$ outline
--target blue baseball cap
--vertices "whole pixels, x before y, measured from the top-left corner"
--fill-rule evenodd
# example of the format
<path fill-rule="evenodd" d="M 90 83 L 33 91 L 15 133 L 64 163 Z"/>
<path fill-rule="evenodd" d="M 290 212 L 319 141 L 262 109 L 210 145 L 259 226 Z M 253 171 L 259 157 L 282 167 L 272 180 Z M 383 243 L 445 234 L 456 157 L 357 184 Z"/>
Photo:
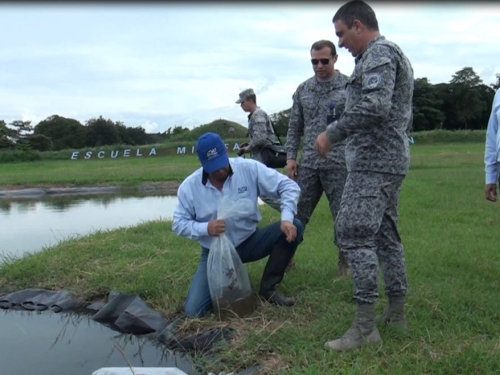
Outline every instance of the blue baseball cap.
<path fill-rule="evenodd" d="M 200 136 L 196 144 L 197 154 L 199 159 L 205 172 L 210 173 L 229 165 L 229 159 L 227 153 L 225 144 L 218 134 L 211 132 L 207 132 Z"/>

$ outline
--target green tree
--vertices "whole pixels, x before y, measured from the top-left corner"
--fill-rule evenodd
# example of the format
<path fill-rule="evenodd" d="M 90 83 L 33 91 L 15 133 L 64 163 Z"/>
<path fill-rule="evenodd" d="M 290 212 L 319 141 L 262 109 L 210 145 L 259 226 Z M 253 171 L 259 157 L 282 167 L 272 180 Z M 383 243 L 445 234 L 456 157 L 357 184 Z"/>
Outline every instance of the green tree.
<path fill-rule="evenodd" d="M 500 87 L 500 73 L 497 73 L 496 76 L 496 83 L 492 84 L 489 85 L 495 90 L 498 90 Z"/>
<path fill-rule="evenodd" d="M 36 125 L 34 130 L 34 134 L 39 135 L 44 135 L 52 140 L 53 150 L 69 149 L 67 148 L 76 149 L 85 147 L 86 128 L 77 120 L 56 115 L 52 115 Z"/>
<path fill-rule="evenodd" d="M 482 111 L 479 113 L 477 115 L 473 121 L 473 126 L 470 127 L 473 129 L 486 129 L 488 123 L 495 94 L 495 90 L 490 86 L 482 84 L 475 89 L 476 94 L 479 99 L 484 105 Z"/>
<path fill-rule="evenodd" d="M 117 122 L 115 126 L 120 137 L 121 143 L 131 145 L 143 145 L 148 143 L 149 139 L 148 135 L 143 127 L 127 127 L 121 122 Z"/>
<path fill-rule="evenodd" d="M 128 127 L 127 129 L 127 133 L 132 142 L 133 145 L 143 145 L 149 143 L 150 138 L 149 137 L 149 136 L 144 128 L 139 126 L 140 127 Z"/>
<path fill-rule="evenodd" d="M 450 84 L 463 85 L 469 88 L 477 87 L 479 85 L 483 83 L 481 78 L 475 73 L 472 67 L 465 67 L 453 74 Z"/>
<path fill-rule="evenodd" d="M 134 144 L 129 135 L 127 131 L 127 127 L 121 122 L 117 121 L 115 125 L 118 134 L 120 139 L 120 143 L 128 145 L 134 145 Z"/>
<path fill-rule="evenodd" d="M 274 127 L 277 135 L 281 137 L 286 137 L 288 129 L 288 126 L 290 118 L 291 108 L 284 110 L 277 113 L 271 114 L 270 117 Z M 281 142 L 284 142 L 283 138 Z"/>
<path fill-rule="evenodd" d="M 109 119 L 105 119 L 101 116 L 98 118 L 92 118 L 86 122 L 86 137 L 85 146 L 92 147 L 116 144 L 120 142 L 120 137 L 115 125 L 113 121 Z"/>
<path fill-rule="evenodd" d="M 10 136 L 14 138 L 16 142 L 22 142 L 27 136 L 33 132 L 33 128 L 31 125 L 31 121 L 14 120 L 8 125 L 10 125 L 12 130 L 13 130 Z"/>
<path fill-rule="evenodd" d="M 8 129 L 7 125 L 4 120 L 0 120 L 0 136 L 7 136 L 8 134 Z"/>
<path fill-rule="evenodd" d="M 38 151 L 45 151 L 52 150 L 53 146 L 51 138 L 46 136 L 42 134 L 33 134 L 29 136 L 28 136 L 26 140 L 30 147 L 31 148 Z"/>
<path fill-rule="evenodd" d="M 0 149 L 11 148 L 15 147 L 15 145 L 13 141 L 8 138 L 12 136 L 15 131 L 7 127 L 7 125 L 4 120 L 0 120 Z"/>
<path fill-rule="evenodd" d="M 412 131 L 422 131 L 426 130 L 439 129 L 441 128 L 445 117 L 441 110 L 443 102 L 436 94 L 433 85 L 429 82 L 427 78 L 419 78 L 414 81 L 413 106 L 413 124 Z"/>
<path fill-rule="evenodd" d="M 168 127 L 167 131 L 164 132 L 165 138 L 168 139 L 170 138 L 172 134 L 171 135 L 171 130 L 173 129 L 169 128 Z"/>
<path fill-rule="evenodd" d="M 174 136 L 180 134 L 191 131 L 187 128 L 183 128 L 182 126 L 175 126 L 172 130 L 171 134 Z"/>
<path fill-rule="evenodd" d="M 439 88 L 441 92 L 443 101 L 443 105 L 442 109 L 445 115 L 444 128 L 449 130 L 462 129 L 474 129 L 482 125 L 478 123 L 482 117 L 485 110 L 487 110 L 485 101 L 481 99 L 479 93 L 484 87 L 481 79 L 474 71 L 471 67 L 465 67 L 454 74 L 450 82 L 447 86 L 442 86 Z"/>

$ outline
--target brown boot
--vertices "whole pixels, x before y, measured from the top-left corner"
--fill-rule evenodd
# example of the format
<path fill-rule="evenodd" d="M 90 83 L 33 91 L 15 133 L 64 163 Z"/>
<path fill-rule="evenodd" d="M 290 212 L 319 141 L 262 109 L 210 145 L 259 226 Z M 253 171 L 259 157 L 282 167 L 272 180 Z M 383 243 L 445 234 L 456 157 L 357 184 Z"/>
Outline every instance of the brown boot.
<path fill-rule="evenodd" d="M 365 345 L 372 344 L 378 344 L 382 342 L 379 332 L 375 324 L 374 304 L 364 303 L 366 304 L 357 303 L 357 308 L 354 321 L 349 329 L 338 339 L 331 341 L 325 343 L 324 347 L 326 350 L 341 351 L 347 351 L 360 348 Z"/>
<path fill-rule="evenodd" d="M 387 307 L 383 314 L 376 319 L 376 324 L 386 324 L 390 325 L 395 328 L 402 330 L 403 332 L 407 332 L 408 328 L 407 323 L 405 317 L 404 307 L 405 301 L 405 296 L 388 296 Z"/>

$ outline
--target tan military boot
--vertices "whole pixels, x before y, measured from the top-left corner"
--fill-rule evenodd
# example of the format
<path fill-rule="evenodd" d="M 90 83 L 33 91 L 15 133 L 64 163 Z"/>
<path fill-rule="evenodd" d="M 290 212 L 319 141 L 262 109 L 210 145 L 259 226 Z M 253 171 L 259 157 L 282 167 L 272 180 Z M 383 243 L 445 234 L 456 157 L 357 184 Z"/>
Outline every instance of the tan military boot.
<path fill-rule="evenodd" d="M 388 324 L 395 328 L 407 333 L 408 328 L 407 323 L 405 317 L 404 307 L 405 301 L 405 296 L 389 296 L 387 304 L 386 309 L 382 315 L 377 317 L 376 324 Z"/>
<path fill-rule="evenodd" d="M 371 344 L 378 344 L 382 342 L 379 332 L 375 324 L 374 304 L 359 304 L 358 302 L 355 318 L 351 326 L 345 334 L 338 339 L 331 341 L 325 343 L 324 347 L 326 350 L 341 351 L 347 351 L 360 348 L 364 345 Z"/>

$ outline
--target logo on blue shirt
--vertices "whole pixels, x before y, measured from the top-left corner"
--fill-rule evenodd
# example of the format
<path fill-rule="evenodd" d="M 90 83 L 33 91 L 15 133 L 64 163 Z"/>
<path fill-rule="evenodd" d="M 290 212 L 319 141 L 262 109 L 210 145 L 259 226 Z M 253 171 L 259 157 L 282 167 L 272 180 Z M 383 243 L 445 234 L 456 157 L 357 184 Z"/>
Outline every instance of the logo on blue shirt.
<path fill-rule="evenodd" d="M 242 186 L 244 187 L 239 187 L 238 190 L 238 194 L 241 194 L 248 191 L 248 190 L 247 186 Z"/>

